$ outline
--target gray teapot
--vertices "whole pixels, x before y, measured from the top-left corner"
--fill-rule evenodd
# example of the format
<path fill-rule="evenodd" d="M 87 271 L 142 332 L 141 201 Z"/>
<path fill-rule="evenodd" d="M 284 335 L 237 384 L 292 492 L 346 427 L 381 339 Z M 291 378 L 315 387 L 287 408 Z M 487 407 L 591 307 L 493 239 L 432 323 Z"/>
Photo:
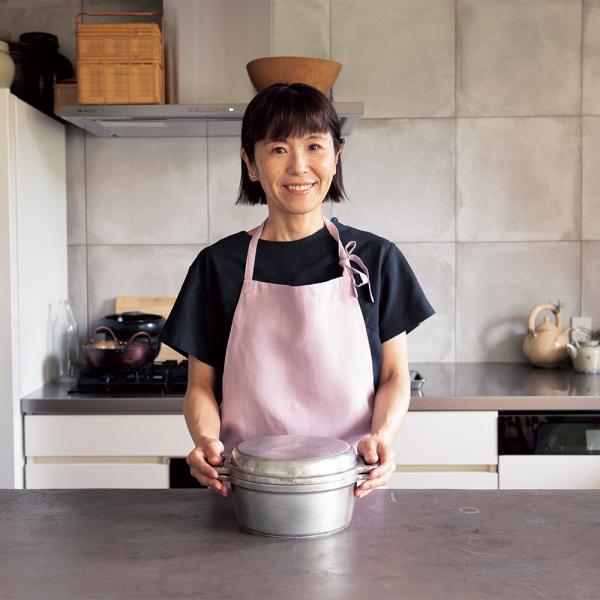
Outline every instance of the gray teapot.
<path fill-rule="evenodd" d="M 589 374 L 600 374 L 600 340 L 582 340 L 584 341 L 575 340 L 573 344 L 567 343 L 567 350 L 569 355 L 572 360 L 574 368 L 577 372 Z"/>

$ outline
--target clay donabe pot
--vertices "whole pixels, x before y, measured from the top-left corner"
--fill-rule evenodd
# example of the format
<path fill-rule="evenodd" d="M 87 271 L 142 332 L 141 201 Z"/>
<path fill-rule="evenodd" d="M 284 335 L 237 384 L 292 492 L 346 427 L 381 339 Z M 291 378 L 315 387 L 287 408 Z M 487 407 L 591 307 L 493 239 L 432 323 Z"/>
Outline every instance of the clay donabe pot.
<path fill-rule="evenodd" d="M 127 341 L 136 333 L 143 330 L 151 336 L 151 343 L 157 355 L 159 354 L 161 345 L 159 341 L 159 336 L 165 324 L 165 318 L 157 314 L 146 313 L 139 311 L 126 311 L 126 312 L 111 314 L 104 317 L 98 321 L 98 325 L 106 327 L 111 329 L 119 340 L 123 341 Z"/>
<path fill-rule="evenodd" d="M 114 332 L 109 328 L 102 326 L 97 326 L 89 342 L 84 345 L 84 356 L 89 366 L 97 370 L 105 372 L 134 369 L 153 361 L 156 355 L 155 351 L 151 344 L 151 336 L 146 332 L 137 332 L 126 341 L 118 340 Z M 108 332 L 113 339 L 93 340 L 94 336 L 100 332 Z"/>
<path fill-rule="evenodd" d="M 275 537 L 313 537 L 326 535 L 340 531 L 349 526 L 353 512 L 357 481 L 367 479 L 370 471 L 380 464 L 365 464 L 350 444 L 337 438 L 291 435 L 258 437 L 239 443 L 222 465 L 216 468 L 221 480 L 230 480 L 235 513 L 240 527 L 251 532 Z"/>

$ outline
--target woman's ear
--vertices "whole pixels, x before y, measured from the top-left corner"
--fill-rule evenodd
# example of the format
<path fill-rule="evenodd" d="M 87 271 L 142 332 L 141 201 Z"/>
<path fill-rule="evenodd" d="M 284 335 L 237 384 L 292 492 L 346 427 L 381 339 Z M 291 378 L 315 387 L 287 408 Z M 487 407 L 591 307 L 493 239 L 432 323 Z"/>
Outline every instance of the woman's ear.
<path fill-rule="evenodd" d="M 336 166 L 343 151 L 344 147 L 344 143 L 343 142 L 340 146 L 336 155 Z"/>
<path fill-rule="evenodd" d="M 258 181 L 258 175 L 254 166 L 251 161 L 247 155 L 246 151 L 242 147 L 241 152 L 241 156 L 246 164 L 248 171 L 249 178 L 253 181 Z"/>

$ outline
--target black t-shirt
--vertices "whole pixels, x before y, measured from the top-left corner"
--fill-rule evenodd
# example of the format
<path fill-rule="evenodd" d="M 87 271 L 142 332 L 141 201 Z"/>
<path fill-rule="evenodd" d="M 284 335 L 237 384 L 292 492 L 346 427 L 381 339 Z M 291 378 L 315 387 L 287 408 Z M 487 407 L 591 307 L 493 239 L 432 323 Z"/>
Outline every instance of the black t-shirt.
<path fill-rule="evenodd" d="M 215 368 L 215 393 L 217 401 L 221 403 L 223 370 L 228 337 L 243 283 L 246 258 L 251 236 L 247 231 L 240 231 L 204 248 L 191 265 L 175 303 L 161 334 L 160 340 L 185 356 L 191 355 Z M 338 228 L 343 246 L 352 240 L 357 241 L 353 253 L 360 257 L 368 270 L 374 302 L 370 300 L 368 284 L 357 288 L 359 304 L 364 318 L 372 357 L 374 386 L 377 390 L 381 362 L 381 344 L 403 332 L 409 333 L 423 321 L 435 313 L 405 257 L 395 244 L 374 234 L 344 225 L 334 217 L 332 221 Z M 320 230 L 305 238 L 287 242 L 263 240 L 258 241 L 253 279 L 265 282 L 288 285 L 310 285 L 340 277 L 343 271 L 339 263 L 337 242 L 324 225 Z"/>

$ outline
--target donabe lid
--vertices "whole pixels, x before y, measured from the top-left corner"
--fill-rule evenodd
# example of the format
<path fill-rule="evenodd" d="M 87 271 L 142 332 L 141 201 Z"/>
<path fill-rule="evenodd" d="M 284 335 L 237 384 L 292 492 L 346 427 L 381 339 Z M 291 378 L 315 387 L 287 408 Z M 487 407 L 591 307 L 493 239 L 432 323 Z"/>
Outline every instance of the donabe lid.
<path fill-rule="evenodd" d="M 357 462 L 356 453 L 350 444 L 339 439 L 327 437 L 291 435 L 278 435 L 258 437 L 242 442 L 235 447 L 230 458 L 230 466 L 240 478 L 246 475 L 269 478 L 281 478 L 287 480 L 321 477 L 340 474 L 356 468 Z"/>

